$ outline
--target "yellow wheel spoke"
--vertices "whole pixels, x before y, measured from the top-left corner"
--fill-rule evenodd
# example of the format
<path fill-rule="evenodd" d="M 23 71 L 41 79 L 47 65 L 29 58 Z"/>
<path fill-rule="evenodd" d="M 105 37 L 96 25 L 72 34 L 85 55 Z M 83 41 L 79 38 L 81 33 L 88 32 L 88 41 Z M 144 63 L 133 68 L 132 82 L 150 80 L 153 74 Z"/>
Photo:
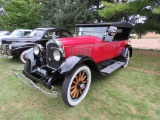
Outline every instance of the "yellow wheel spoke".
<path fill-rule="evenodd" d="M 81 81 L 85 81 L 84 80 L 86 77 L 85 75 Z"/>
<path fill-rule="evenodd" d="M 74 84 L 77 84 L 75 83 L 77 82 L 73 81 Z"/>
<path fill-rule="evenodd" d="M 84 75 L 84 71 L 81 76 L 81 81 Z"/>
<path fill-rule="evenodd" d="M 81 89 L 79 90 L 80 94 L 82 94 L 82 90 Z"/>
<path fill-rule="evenodd" d="M 78 99 L 79 93 L 79 89 L 77 89 L 76 99 L 77 97 Z"/>
<path fill-rule="evenodd" d="M 76 90 L 76 87 L 71 93 L 72 96 L 75 92 Z"/>
<path fill-rule="evenodd" d="M 75 85 L 70 88 L 72 89 L 78 87 Z"/>
<path fill-rule="evenodd" d="M 78 74 L 76 77 L 76 82 L 78 82 L 79 81 Z"/>
<path fill-rule="evenodd" d="M 77 94 L 77 90 L 76 90 L 73 95 L 72 97 L 75 98 L 76 94 Z"/>
<path fill-rule="evenodd" d="M 82 82 L 83 84 L 87 82 L 85 81 Z"/>
<path fill-rule="evenodd" d="M 81 77 L 81 72 L 77 75 L 78 77 L 78 83 L 80 81 Z"/>

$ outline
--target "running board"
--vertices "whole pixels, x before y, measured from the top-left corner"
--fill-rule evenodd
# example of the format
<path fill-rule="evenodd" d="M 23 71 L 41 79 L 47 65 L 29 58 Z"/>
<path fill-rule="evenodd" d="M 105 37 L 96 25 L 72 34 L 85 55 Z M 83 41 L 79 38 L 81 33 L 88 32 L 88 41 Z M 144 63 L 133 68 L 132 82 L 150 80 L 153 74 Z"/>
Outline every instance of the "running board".
<path fill-rule="evenodd" d="M 114 62 L 114 63 L 110 65 L 105 68 L 104 68 L 101 70 L 100 71 L 105 74 L 109 74 L 116 70 L 125 64 L 125 62 L 124 62 L 116 61 L 118 62 Z"/>

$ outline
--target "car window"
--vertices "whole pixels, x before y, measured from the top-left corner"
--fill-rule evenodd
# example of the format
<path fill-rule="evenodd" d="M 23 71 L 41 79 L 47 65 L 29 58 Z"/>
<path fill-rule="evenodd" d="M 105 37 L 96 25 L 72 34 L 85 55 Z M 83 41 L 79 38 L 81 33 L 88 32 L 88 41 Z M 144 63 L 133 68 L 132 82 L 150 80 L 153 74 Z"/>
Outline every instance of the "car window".
<path fill-rule="evenodd" d="M 45 38 L 52 38 L 53 33 L 55 35 L 59 35 L 53 30 L 49 30 L 45 32 L 44 35 Z"/>
<path fill-rule="evenodd" d="M 119 28 L 117 29 L 117 33 L 114 37 L 114 41 L 116 41 L 127 40 L 129 38 L 129 34 L 131 30 L 131 28 Z"/>
<path fill-rule="evenodd" d="M 39 37 L 43 36 L 44 32 L 45 31 L 40 29 L 36 29 L 32 31 L 29 35 L 31 37 Z"/>
<path fill-rule="evenodd" d="M 32 32 L 28 31 L 24 31 L 24 36 L 30 36 L 28 35 Z"/>
<path fill-rule="evenodd" d="M 59 33 L 59 37 L 62 38 L 67 37 L 71 37 L 69 33 L 65 31 L 60 31 Z"/>
<path fill-rule="evenodd" d="M 14 36 L 21 36 L 22 35 L 22 31 L 16 30 L 15 30 L 9 35 Z"/>

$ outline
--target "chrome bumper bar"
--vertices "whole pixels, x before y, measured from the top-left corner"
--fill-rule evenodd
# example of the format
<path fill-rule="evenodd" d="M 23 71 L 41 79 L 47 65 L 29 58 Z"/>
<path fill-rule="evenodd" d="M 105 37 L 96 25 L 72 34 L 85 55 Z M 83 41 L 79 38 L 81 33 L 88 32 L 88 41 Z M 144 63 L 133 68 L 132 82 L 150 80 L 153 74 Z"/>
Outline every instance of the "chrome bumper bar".
<path fill-rule="evenodd" d="M 59 92 L 54 91 L 54 87 L 53 85 L 51 90 L 53 91 L 49 92 L 42 89 L 33 82 L 33 81 L 26 77 L 22 74 L 22 70 L 18 69 L 13 69 L 12 71 L 15 76 L 23 83 L 29 87 L 33 88 L 41 92 L 46 95 L 54 98 L 57 97 L 58 93 Z M 26 80 L 21 79 L 23 78 Z"/>

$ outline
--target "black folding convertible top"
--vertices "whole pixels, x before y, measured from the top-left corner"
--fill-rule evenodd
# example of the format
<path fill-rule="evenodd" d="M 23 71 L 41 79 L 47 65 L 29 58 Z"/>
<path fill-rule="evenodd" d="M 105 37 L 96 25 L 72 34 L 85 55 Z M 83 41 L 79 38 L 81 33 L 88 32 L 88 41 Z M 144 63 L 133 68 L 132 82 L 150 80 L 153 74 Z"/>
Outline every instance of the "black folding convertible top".
<path fill-rule="evenodd" d="M 133 27 L 130 23 L 124 22 L 107 22 L 105 23 L 100 23 L 86 24 L 76 24 L 75 27 L 97 27 L 100 26 L 98 27 L 107 26 L 112 26 L 121 27 L 132 28 Z"/>

